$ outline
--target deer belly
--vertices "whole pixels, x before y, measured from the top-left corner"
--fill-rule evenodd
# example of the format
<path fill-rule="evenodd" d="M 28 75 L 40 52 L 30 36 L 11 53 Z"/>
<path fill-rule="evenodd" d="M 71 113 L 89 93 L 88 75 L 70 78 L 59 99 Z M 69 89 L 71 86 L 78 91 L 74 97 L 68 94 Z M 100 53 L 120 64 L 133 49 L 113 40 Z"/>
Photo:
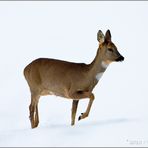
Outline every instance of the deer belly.
<path fill-rule="evenodd" d="M 48 88 L 50 89 L 45 89 L 41 91 L 41 95 L 44 96 L 49 95 L 53 95 L 62 97 L 66 98 L 70 98 L 68 94 L 68 90 L 66 89 L 60 88 L 52 89 Z"/>
<path fill-rule="evenodd" d="M 42 96 L 50 95 L 54 95 L 56 94 L 52 91 L 48 90 L 42 90 L 41 93 Z"/>

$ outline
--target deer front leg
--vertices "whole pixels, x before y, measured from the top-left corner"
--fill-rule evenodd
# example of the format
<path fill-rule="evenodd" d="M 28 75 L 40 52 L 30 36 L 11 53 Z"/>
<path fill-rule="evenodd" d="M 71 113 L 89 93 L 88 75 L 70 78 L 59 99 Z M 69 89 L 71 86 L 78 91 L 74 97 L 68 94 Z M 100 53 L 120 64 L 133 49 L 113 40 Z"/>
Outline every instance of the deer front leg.
<path fill-rule="evenodd" d="M 92 104 L 94 100 L 94 98 L 95 98 L 93 93 L 91 93 L 89 97 L 90 101 L 89 99 L 89 103 L 85 112 L 83 114 L 82 112 L 78 119 L 79 120 L 83 119 L 87 117 L 88 117 Z"/>
<path fill-rule="evenodd" d="M 73 100 L 72 104 L 72 108 L 71 121 L 71 125 L 74 125 L 75 123 L 75 118 L 76 114 L 79 101 L 80 100 Z"/>
<path fill-rule="evenodd" d="M 70 98 L 75 98 L 73 100 L 77 101 L 78 100 L 85 98 L 89 98 L 90 99 L 89 102 L 88 106 L 85 113 L 82 113 L 81 116 L 80 115 L 78 119 L 80 120 L 85 118 L 88 117 L 90 111 L 94 98 L 94 96 L 92 92 L 85 90 L 87 91 L 78 91 L 74 93 L 69 93 Z M 74 114 L 76 114 L 76 113 L 73 113 L 72 117 L 73 116 L 72 121 L 73 119 L 72 124 L 73 126 L 74 122 L 75 116 Z M 76 106 L 75 104 L 76 108 L 74 106 L 74 110 L 76 110 L 77 107 L 77 104 Z M 75 111 L 71 110 L 74 112 L 77 112 Z"/>
<path fill-rule="evenodd" d="M 74 91 L 74 92 L 70 90 L 67 94 L 68 94 L 68 97 L 74 100 L 81 100 L 79 99 L 89 98 L 89 97 L 91 93 L 92 92 L 90 92 L 87 90 L 82 90 Z"/>

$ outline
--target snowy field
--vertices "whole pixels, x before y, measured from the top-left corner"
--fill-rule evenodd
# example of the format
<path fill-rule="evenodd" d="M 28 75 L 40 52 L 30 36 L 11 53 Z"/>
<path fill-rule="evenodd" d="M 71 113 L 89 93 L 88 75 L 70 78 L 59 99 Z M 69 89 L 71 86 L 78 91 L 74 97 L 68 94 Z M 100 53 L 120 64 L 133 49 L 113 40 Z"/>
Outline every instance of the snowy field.
<path fill-rule="evenodd" d="M 0 2 L 0 80 L 1 84 L 0 103 L 0 146 L 43 146 L 47 147 L 54 146 L 117 146 L 145 147 L 148 146 L 148 45 L 148 2 L 107 2 L 63 2 L 10 2 Z M 30 103 L 30 94 L 28 86 L 23 75 L 23 70 L 26 65 L 36 58 L 43 57 L 55 58 L 69 61 L 78 62 L 90 63 L 95 56 L 98 46 L 97 35 L 99 28 L 104 32 L 110 28 L 112 35 L 112 39 L 118 48 L 121 54 L 125 57 L 125 61 L 121 63 L 113 63 L 110 65 L 100 81 L 93 91 L 96 97 L 90 114 L 88 118 L 81 121 L 76 121 L 76 125 L 72 127 L 70 124 L 71 114 L 71 101 L 59 97 L 51 96 L 41 97 L 39 104 L 40 124 L 36 129 L 31 129 L 30 124 L 28 107 Z M 88 101 L 87 99 L 80 102 L 77 114 L 77 118 L 86 108 Z"/>

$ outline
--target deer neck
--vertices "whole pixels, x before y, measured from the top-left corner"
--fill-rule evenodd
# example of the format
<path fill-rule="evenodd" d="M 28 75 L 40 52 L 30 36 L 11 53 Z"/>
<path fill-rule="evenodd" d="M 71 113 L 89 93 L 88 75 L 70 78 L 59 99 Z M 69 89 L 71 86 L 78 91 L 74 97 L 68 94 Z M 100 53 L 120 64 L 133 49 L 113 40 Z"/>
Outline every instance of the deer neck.
<path fill-rule="evenodd" d="M 101 54 L 100 56 L 100 51 L 99 50 L 101 49 L 98 49 L 96 56 L 92 62 L 92 63 L 89 64 L 89 74 L 91 77 L 95 77 L 99 82 L 99 80 L 109 65 L 110 64 L 105 63 L 102 59 Z"/>

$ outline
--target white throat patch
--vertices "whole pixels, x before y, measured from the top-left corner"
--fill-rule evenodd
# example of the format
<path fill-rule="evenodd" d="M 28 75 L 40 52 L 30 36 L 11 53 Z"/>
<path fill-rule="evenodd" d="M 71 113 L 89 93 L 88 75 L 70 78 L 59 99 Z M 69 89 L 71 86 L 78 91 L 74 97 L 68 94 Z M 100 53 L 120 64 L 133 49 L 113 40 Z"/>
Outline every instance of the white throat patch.
<path fill-rule="evenodd" d="M 97 81 L 99 81 L 102 76 L 104 72 L 100 72 L 102 73 L 98 73 L 96 76 Z"/>
<path fill-rule="evenodd" d="M 102 60 L 102 64 L 101 62 L 103 68 L 107 69 L 106 68 L 110 65 L 108 64 L 103 61 Z"/>

